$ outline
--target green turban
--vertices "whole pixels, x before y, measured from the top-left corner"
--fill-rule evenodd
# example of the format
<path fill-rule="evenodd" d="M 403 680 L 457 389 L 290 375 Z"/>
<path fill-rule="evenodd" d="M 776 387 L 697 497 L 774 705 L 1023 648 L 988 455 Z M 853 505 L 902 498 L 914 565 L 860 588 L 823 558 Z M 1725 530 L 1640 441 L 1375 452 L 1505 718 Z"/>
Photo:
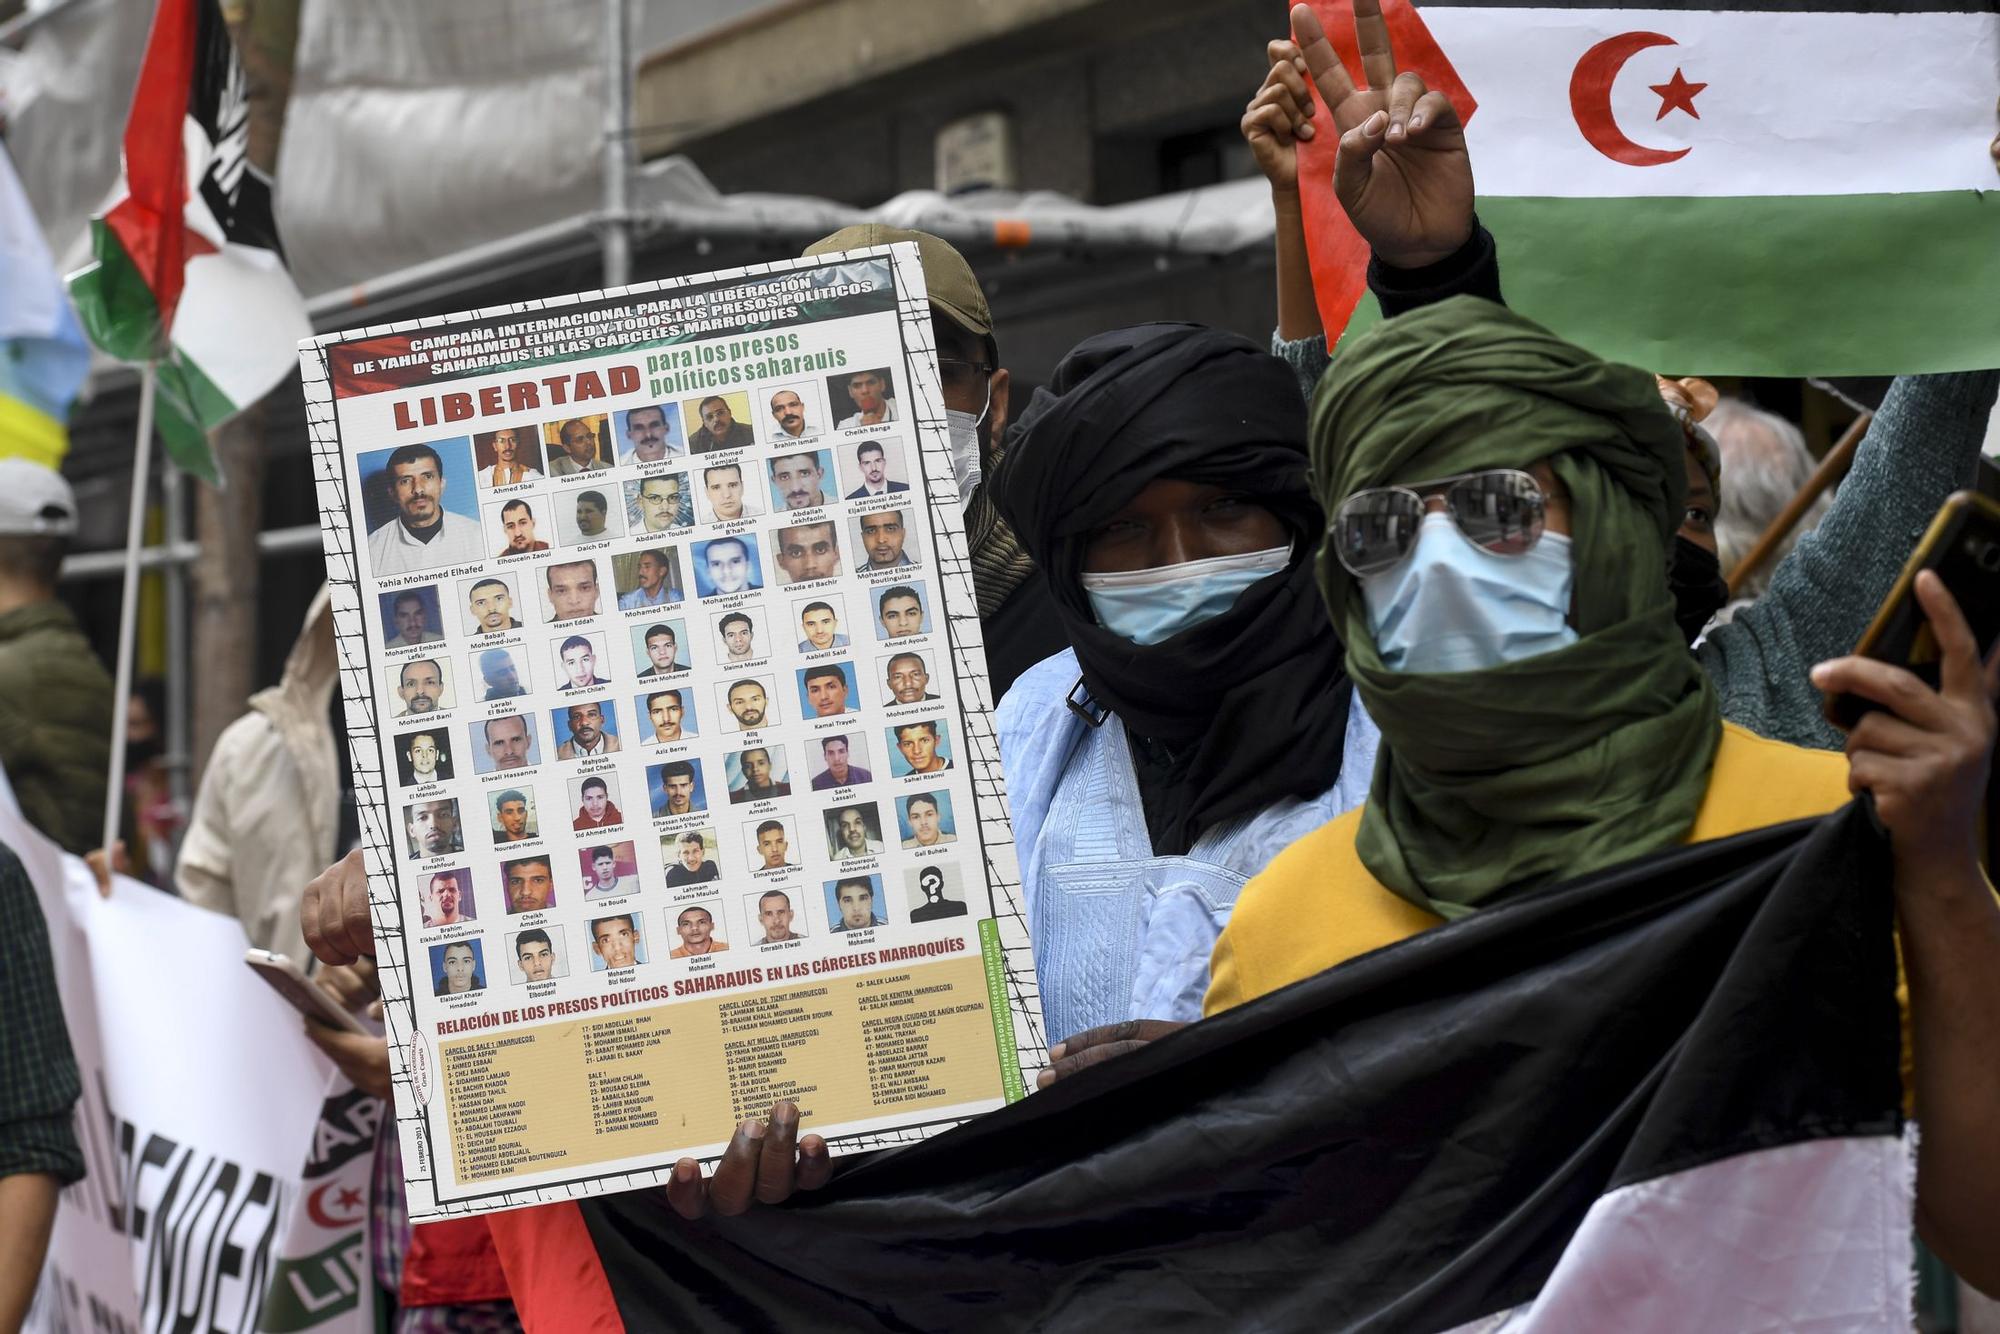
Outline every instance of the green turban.
<path fill-rule="evenodd" d="M 1450 673 L 1393 672 L 1377 654 L 1361 589 L 1326 541 L 1318 555 L 1321 589 L 1348 652 L 1349 673 L 1383 737 L 1356 848 L 1363 862 L 1382 883 L 1412 902 L 1451 918 L 1505 894 L 1564 880 L 1679 843 L 1693 824 L 1720 735 L 1717 699 L 1677 628 L 1665 572 L 1685 499 L 1685 440 L 1648 371 L 1607 363 L 1492 301 L 1462 296 L 1387 321 L 1342 348 L 1316 393 L 1310 425 L 1310 481 L 1328 516 L 1355 490 L 1547 460 L 1571 494 L 1575 644 L 1492 669 Z"/>

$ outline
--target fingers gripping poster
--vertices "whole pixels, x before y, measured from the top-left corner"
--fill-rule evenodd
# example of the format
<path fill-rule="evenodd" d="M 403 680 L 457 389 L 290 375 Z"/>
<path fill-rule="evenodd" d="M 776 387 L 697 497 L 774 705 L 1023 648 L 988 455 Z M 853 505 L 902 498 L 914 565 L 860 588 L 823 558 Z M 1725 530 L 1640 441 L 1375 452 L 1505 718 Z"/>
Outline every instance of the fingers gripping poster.
<path fill-rule="evenodd" d="M 914 246 L 899 245 L 336 334 L 302 344 L 302 361 L 412 1217 L 466 1214 L 663 1183 L 679 1156 L 714 1161 L 740 1122 L 789 1097 L 837 1153 L 916 1140 L 1018 1098 L 1045 1053 L 956 484 L 950 466 L 928 304 Z"/>

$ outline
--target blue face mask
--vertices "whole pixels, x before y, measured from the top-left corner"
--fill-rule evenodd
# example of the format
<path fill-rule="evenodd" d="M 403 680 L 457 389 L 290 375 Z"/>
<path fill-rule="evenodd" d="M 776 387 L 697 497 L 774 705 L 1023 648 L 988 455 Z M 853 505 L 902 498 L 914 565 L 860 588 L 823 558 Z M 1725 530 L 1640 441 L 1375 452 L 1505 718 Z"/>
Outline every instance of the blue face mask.
<path fill-rule="evenodd" d="M 1226 612 L 1249 586 L 1289 566 L 1291 554 L 1289 545 L 1266 550 L 1133 571 L 1082 574 L 1081 582 L 1100 626 L 1139 645 L 1154 645 Z"/>
<path fill-rule="evenodd" d="M 1496 556 L 1472 545 L 1444 512 L 1424 515 L 1417 540 L 1409 555 L 1394 568 L 1359 579 L 1378 652 L 1387 669 L 1404 672 L 1445 673 L 1484 669 L 1548 653 L 1577 640 L 1576 631 L 1566 622 L 1574 577 L 1569 537 L 1548 532 L 1523 556 Z"/>

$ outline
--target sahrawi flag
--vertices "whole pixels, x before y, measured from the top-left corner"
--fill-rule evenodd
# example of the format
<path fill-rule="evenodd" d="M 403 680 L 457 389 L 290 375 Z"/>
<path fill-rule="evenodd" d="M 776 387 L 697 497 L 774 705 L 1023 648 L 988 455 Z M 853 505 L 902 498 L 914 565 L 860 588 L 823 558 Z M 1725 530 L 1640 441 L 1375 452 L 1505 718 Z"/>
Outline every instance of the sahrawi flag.
<path fill-rule="evenodd" d="M 71 292 L 86 329 L 98 347 L 120 360 L 157 362 L 160 432 L 176 464 L 211 482 L 220 481 L 205 433 L 268 392 L 296 365 L 296 342 L 311 333 L 301 298 L 285 266 L 273 218 L 270 184 L 248 161 L 248 116 L 243 71 L 214 0 L 160 0 L 125 131 L 123 192 L 103 215 L 93 220 L 94 263 L 70 277 Z"/>
<path fill-rule="evenodd" d="M 528 1327 L 624 1330 L 887 1328 L 914 1330 L 1226 1329 L 1672 1333 L 1757 1330 L 1882 1331 L 1910 1328 L 1912 1154 L 1903 1134 L 1892 910 L 1886 844 L 1854 806 L 1832 816 L 1669 852 L 1481 912 L 1303 981 L 922 1144 L 849 1164 L 826 1189 L 742 1217 L 684 1224 L 653 1190 L 488 1216 Z"/>
<path fill-rule="evenodd" d="M 1398 62 L 1450 97 L 1465 123 L 1482 221 L 1496 237 L 1507 303 L 1599 353 L 1660 371 L 1792 376 L 1966 369 L 2000 364 L 2000 175 L 1988 148 L 2000 131 L 2000 7 L 1992 0 L 1749 0 L 1735 7 L 1571 4 L 1548 0 L 1458 0 L 1434 5 L 1382 0 Z M 1333 134 L 1307 144 L 1301 171 L 1319 304 L 1329 331 L 1379 318 L 1361 283 L 1366 256 L 1332 196 Z M 1358 86 L 1364 86 L 1348 0 L 1311 0 Z"/>

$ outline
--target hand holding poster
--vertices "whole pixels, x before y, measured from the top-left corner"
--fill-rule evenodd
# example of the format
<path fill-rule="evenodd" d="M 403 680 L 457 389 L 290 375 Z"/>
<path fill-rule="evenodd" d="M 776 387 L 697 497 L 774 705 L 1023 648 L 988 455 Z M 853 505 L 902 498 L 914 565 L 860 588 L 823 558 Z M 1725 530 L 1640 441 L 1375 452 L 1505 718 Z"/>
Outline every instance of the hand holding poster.
<path fill-rule="evenodd" d="M 907 244 L 323 338 L 301 346 L 386 1006 L 405 1017 L 391 1057 L 413 1219 L 488 1210 L 662 1182 L 678 1156 L 714 1160 L 740 1122 L 787 1098 L 837 1150 L 923 1137 L 1022 1096 L 1021 1066 L 1040 1063 L 1041 1033 L 921 269 Z"/>

